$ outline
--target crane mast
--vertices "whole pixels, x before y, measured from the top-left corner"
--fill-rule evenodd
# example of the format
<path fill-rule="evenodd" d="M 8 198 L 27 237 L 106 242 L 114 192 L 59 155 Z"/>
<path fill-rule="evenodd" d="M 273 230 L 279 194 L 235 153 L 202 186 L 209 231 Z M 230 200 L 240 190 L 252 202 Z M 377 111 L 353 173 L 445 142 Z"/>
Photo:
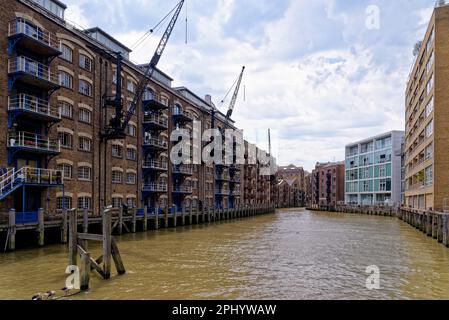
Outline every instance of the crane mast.
<path fill-rule="evenodd" d="M 231 100 L 229 108 L 227 112 L 226 118 L 229 119 L 230 119 L 233 113 L 238 96 L 245 69 L 245 66 L 243 66 L 233 95 Z"/>
<path fill-rule="evenodd" d="M 145 72 L 137 86 L 134 98 L 128 110 L 123 110 L 123 106 L 119 92 L 121 92 L 121 81 L 119 81 L 122 62 L 121 64 L 122 58 L 120 54 L 117 55 L 117 78 L 116 85 L 120 84 L 120 89 L 117 88 L 116 93 L 116 97 L 112 105 L 116 108 L 116 113 L 115 117 L 111 119 L 110 124 L 106 129 L 105 138 L 108 139 L 123 139 L 125 136 L 125 131 L 131 119 L 135 112 L 137 106 L 141 101 L 147 87 L 153 75 L 161 57 L 165 49 L 179 16 L 185 1 L 186 0 L 181 0 L 178 4 L 171 20 L 165 31 L 153 56 L 149 64 L 144 67 Z"/>

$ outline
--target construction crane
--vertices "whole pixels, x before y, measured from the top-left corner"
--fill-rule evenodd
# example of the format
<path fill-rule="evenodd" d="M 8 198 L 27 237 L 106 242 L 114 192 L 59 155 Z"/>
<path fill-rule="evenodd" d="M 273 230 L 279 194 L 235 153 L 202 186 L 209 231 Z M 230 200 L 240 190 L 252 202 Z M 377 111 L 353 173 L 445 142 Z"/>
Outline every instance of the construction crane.
<path fill-rule="evenodd" d="M 225 100 L 234 86 L 235 85 L 236 86 L 226 115 L 226 126 L 228 125 L 233 113 L 236 104 L 242 81 L 245 69 L 244 65 L 240 74 L 237 80 L 230 89 L 225 97 L 222 101 L 223 104 Z M 212 128 L 215 128 L 215 116 L 216 112 L 215 108 L 212 108 Z"/>
<path fill-rule="evenodd" d="M 122 55 L 117 53 L 117 68 L 116 91 L 115 99 L 105 101 L 107 106 L 111 106 L 115 108 L 115 116 L 110 121 L 108 126 L 106 126 L 103 136 L 104 140 L 111 140 L 124 139 L 126 135 L 125 132 L 128 125 L 135 111 L 137 106 L 141 101 L 147 87 L 154 73 L 178 19 L 180 13 L 184 4 L 185 0 L 181 0 L 177 5 L 174 10 L 175 11 L 170 22 L 167 27 L 149 64 L 144 67 L 145 72 L 137 86 L 134 99 L 127 110 L 123 110 L 123 104 L 121 96 L 121 81 L 122 59 Z"/>

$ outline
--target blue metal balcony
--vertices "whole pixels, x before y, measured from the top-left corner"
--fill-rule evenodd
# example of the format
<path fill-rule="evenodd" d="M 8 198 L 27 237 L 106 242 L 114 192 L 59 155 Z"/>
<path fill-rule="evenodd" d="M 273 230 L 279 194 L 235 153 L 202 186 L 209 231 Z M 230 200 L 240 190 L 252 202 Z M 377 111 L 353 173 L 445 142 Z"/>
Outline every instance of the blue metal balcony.
<path fill-rule="evenodd" d="M 22 18 L 17 18 L 9 23 L 8 38 L 8 47 L 9 55 L 12 55 L 14 49 L 18 48 L 25 49 L 43 57 L 55 57 L 61 55 L 61 50 L 60 41 L 55 34 L 36 26 L 32 23 Z"/>
<path fill-rule="evenodd" d="M 149 90 L 146 90 L 144 94 L 142 100 L 142 102 L 144 110 L 150 108 L 148 109 L 157 110 L 164 110 L 168 109 L 168 106 L 166 101 L 162 99 L 162 97 Z"/>
<path fill-rule="evenodd" d="M 21 152 L 33 153 L 37 154 L 46 155 L 50 155 L 54 156 L 60 154 L 61 151 L 60 142 L 59 140 L 53 140 L 33 133 L 21 132 L 16 133 L 10 133 L 8 136 L 7 146 L 8 150 L 8 160 L 10 164 L 13 162 L 13 157 L 16 153 Z"/>
<path fill-rule="evenodd" d="M 230 195 L 230 191 L 226 189 L 216 189 L 215 194 L 218 196 L 228 196 Z"/>
<path fill-rule="evenodd" d="M 143 125 L 146 129 L 159 130 L 167 130 L 169 125 L 168 122 L 168 118 L 166 117 L 153 114 L 149 114 L 144 116 Z"/>
<path fill-rule="evenodd" d="M 142 191 L 146 193 L 166 193 L 168 190 L 168 186 L 167 184 L 155 183 L 144 183 L 143 188 L 142 186 Z"/>
<path fill-rule="evenodd" d="M 172 115 L 175 122 L 180 123 L 193 122 L 194 119 L 193 116 L 178 107 L 173 107 L 172 110 Z"/>
<path fill-rule="evenodd" d="M 143 147 L 152 150 L 160 151 L 164 151 L 168 150 L 168 144 L 166 141 L 159 139 L 150 138 L 146 138 L 143 143 Z"/>
<path fill-rule="evenodd" d="M 9 128 L 12 128 L 13 124 L 17 118 L 25 119 L 31 122 L 40 121 L 44 123 L 56 123 L 61 121 L 61 113 L 59 107 L 51 106 L 48 101 L 32 96 L 24 94 L 18 94 L 8 98 L 8 124 Z"/>
<path fill-rule="evenodd" d="M 18 56 L 9 60 L 8 71 L 9 80 L 8 82 L 9 92 L 13 89 L 15 82 L 19 81 L 19 82 L 39 88 L 43 90 L 56 90 L 60 88 L 57 74 L 48 66 L 26 57 L 22 56 Z"/>
<path fill-rule="evenodd" d="M 164 172 L 168 171 L 168 163 L 159 161 L 147 160 L 149 161 L 144 161 L 143 166 L 143 170 L 159 172 Z"/>
<path fill-rule="evenodd" d="M 7 173 L 0 177 L 0 200 L 3 200 L 15 191 L 21 187 L 25 186 L 42 187 L 58 187 L 63 186 L 64 182 L 62 172 L 57 170 L 44 169 L 36 168 L 25 167 L 18 170 L 14 169 L 10 169 Z"/>
<path fill-rule="evenodd" d="M 191 194 L 193 193 L 193 189 L 190 187 L 178 186 L 174 185 L 176 186 L 173 186 L 172 191 L 175 194 Z"/>
<path fill-rule="evenodd" d="M 172 169 L 172 173 L 177 175 L 188 176 L 192 176 L 193 174 L 193 167 L 190 165 L 173 165 Z"/>

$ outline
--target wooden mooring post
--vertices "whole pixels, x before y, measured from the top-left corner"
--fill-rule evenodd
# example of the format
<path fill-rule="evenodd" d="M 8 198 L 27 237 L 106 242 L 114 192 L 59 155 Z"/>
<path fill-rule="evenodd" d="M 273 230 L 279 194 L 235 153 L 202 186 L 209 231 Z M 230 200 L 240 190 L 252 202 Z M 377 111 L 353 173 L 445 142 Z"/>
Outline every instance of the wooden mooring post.
<path fill-rule="evenodd" d="M 61 237 L 61 242 L 62 244 L 66 244 L 67 243 L 68 233 L 68 213 L 67 209 L 63 209 L 62 212 L 62 218 Z"/>
<path fill-rule="evenodd" d="M 37 228 L 38 236 L 38 246 L 42 247 L 43 246 L 45 245 L 45 236 L 44 213 L 44 209 L 42 208 L 41 207 L 38 211 L 38 230 Z"/>
<path fill-rule="evenodd" d="M 148 208 L 146 205 L 144 209 L 143 226 L 143 231 L 146 232 L 148 228 Z"/>
<path fill-rule="evenodd" d="M 8 237 L 7 235 L 8 248 L 10 251 L 14 251 L 16 247 L 16 214 L 15 209 L 10 209 L 9 214 Z"/>
<path fill-rule="evenodd" d="M 154 229 L 157 230 L 159 229 L 159 209 L 156 205 L 155 210 L 155 216 L 154 225 Z"/>
<path fill-rule="evenodd" d="M 125 268 L 116 243 L 112 235 L 112 212 L 117 209 L 108 208 L 103 211 L 102 218 L 102 234 L 77 233 L 77 214 L 76 210 L 70 210 L 69 217 L 69 265 L 77 265 L 77 254 L 79 254 L 81 258 L 80 265 L 80 278 L 81 290 L 87 290 L 89 287 L 90 273 L 92 269 L 98 272 L 105 280 L 110 279 L 112 260 L 113 260 L 119 276 L 125 274 Z M 89 252 L 87 252 L 85 245 L 88 241 L 93 241 L 102 242 L 103 246 L 103 253 L 97 260 L 93 260 Z"/>

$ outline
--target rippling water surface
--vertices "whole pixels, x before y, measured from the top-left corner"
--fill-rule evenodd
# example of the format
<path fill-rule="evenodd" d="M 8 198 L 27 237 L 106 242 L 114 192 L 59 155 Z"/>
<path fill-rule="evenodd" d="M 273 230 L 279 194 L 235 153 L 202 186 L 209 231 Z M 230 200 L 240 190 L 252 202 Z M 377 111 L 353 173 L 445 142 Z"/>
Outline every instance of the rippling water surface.
<path fill-rule="evenodd" d="M 116 276 L 105 282 L 92 273 L 91 291 L 74 299 L 391 299 L 449 299 L 449 250 L 397 219 L 356 215 L 317 213 L 299 211 L 280 211 L 275 215 L 263 216 L 245 220 L 164 230 L 120 237 L 118 244 L 128 273 L 124 276 Z M 29 299 L 34 293 L 60 289 L 64 286 L 67 251 L 65 246 L 56 245 L 38 249 L 26 250 L 0 256 L 0 299 Z M 365 286 L 366 277 L 365 268 L 376 264 L 381 270 L 381 291 L 368 291 Z M 100 247 L 91 247 L 92 256 L 100 256 Z"/>

